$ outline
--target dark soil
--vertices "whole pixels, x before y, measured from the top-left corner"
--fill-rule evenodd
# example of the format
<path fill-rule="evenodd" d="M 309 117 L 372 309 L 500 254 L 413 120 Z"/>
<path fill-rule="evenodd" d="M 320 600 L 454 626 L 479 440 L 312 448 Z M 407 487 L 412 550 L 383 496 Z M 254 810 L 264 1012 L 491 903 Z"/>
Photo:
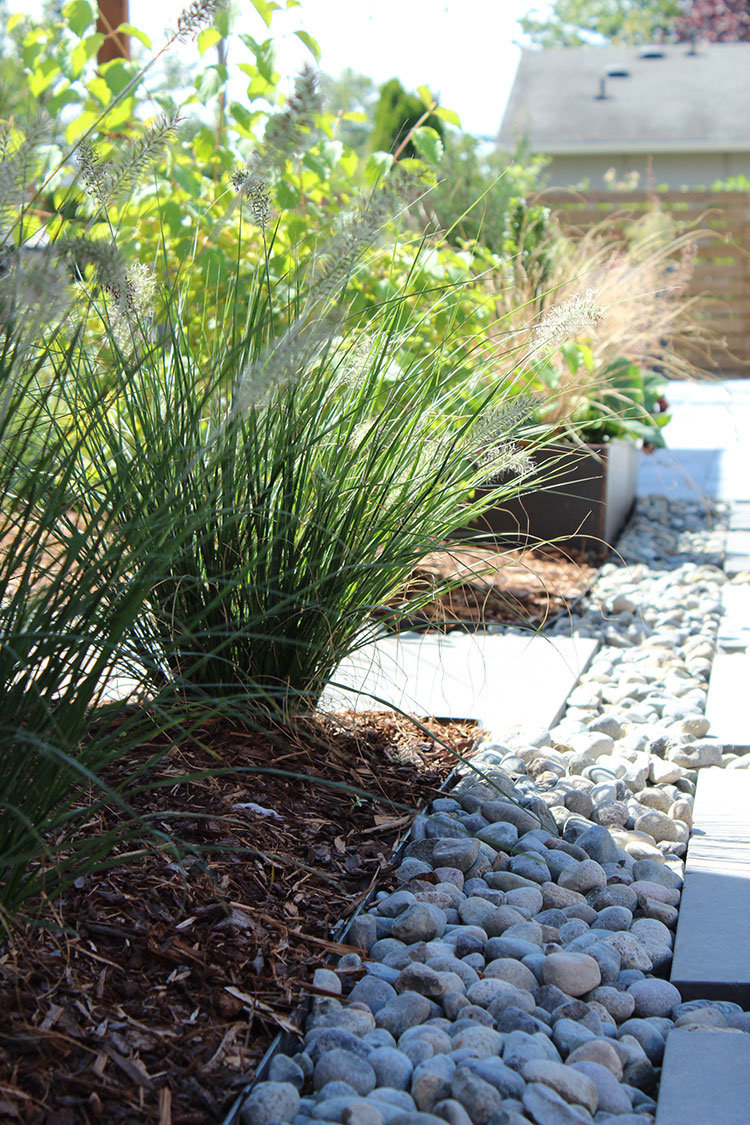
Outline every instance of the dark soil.
<path fill-rule="evenodd" d="M 308 723 L 305 729 L 257 732 L 225 719 L 204 724 L 188 739 L 172 745 L 147 777 L 163 785 L 129 797 L 141 812 L 183 814 L 162 823 L 183 840 L 182 860 L 154 848 L 95 877 L 84 877 L 43 915 L 58 928 L 27 927 L 0 949 L 0 1120 L 42 1125 L 155 1122 L 161 1125 L 219 1122 L 254 1070 L 278 1029 L 296 1030 L 304 988 L 329 955 L 345 948 L 330 941 L 335 924 L 354 911 L 376 882 L 386 888 L 392 880 L 392 852 L 407 831 L 414 811 L 425 806 L 454 767 L 454 752 L 467 753 L 477 734 L 471 723 L 429 723 L 430 735 L 397 716 L 374 713 L 336 715 Z M 160 748 L 154 743 L 122 758 L 106 780 L 121 785 Z M 93 833 L 116 826 L 122 814 L 114 809 L 93 815 L 85 830 Z M 218 760 L 227 774 L 181 782 L 187 772 L 215 769 Z M 319 778 L 365 791 L 361 795 L 324 785 Z M 284 774 L 257 773 L 272 766 Z"/>

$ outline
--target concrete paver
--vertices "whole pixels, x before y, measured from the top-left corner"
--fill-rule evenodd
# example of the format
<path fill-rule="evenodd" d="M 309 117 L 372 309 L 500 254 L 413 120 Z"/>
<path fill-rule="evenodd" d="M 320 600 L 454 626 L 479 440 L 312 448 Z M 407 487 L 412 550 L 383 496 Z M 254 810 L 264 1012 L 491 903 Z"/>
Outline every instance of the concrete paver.
<path fill-rule="evenodd" d="M 668 448 L 642 457 L 639 473 L 638 491 L 641 496 L 654 491 L 674 499 L 704 499 L 750 502 L 750 474 L 748 470 L 748 440 L 750 436 L 750 379 L 712 380 L 702 382 L 669 382 L 666 396 L 672 408 L 672 419 L 665 432 Z"/>
<path fill-rule="evenodd" d="M 750 584 L 737 584 L 729 582 L 724 584 L 721 595 L 722 605 L 722 615 L 719 625 L 717 641 L 719 648 L 722 652 L 742 651 L 750 648 Z"/>
<path fill-rule="evenodd" d="M 730 531 L 750 531 L 750 503 L 744 501 L 740 501 L 733 504 L 733 509 L 730 514 L 729 523 Z"/>
<path fill-rule="evenodd" d="M 727 535 L 726 544 L 726 555 L 724 567 L 727 575 L 731 578 L 742 572 L 750 570 L 750 531 L 742 530 L 730 530 Z"/>
<path fill-rule="evenodd" d="M 711 732 L 729 751 L 746 752 L 750 750 L 750 708 L 748 704 L 748 686 L 750 682 L 750 652 L 744 648 L 733 652 L 719 651 L 714 658 L 709 682 L 705 714 L 711 725 Z"/>
<path fill-rule="evenodd" d="M 670 978 L 684 999 L 726 999 L 750 1006 L 750 951 L 746 936 L 750 927 L 750 842 L 748 838 L 748 810 L 750 806 L 750 774 L 745 771 L 728 771 L 716 768 L 701 771 L 698 776 L 692 833 L 689 841 L 683 890 Z"/>
<path fill-rule="evenodd" d="M 553 726 L 562 712 L 568 695 L 595 653 L 599 642 L 594 640 L 509 634 L 468 634 L 455 631 L 445 635 L 406 633 L 379 639 L 338 667 L 320 705 L 325 709 L 398 709 L 419 715 L 476 719 L 498 736 L 521 725 Z"/>
<path fill-rule="evenodd" d="M 750 1035 L 711 1031 L 694 1031 L 675 1029 L 667 1036 L 655 1125 L 746 1125 L 750 1116 Z"/>

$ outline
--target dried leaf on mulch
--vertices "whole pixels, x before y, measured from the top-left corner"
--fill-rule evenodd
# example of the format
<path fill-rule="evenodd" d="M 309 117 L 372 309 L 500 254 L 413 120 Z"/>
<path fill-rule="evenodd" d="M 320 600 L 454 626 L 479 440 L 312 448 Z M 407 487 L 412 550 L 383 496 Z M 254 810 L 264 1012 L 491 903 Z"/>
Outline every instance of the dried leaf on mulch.
<path fill-rule="evenodd" d="M 462 626 L 481 627 L 490 624 L 527 625 L 538 629 L 566 612 L 593 582 L 597 569 L 572 554 L 550 547 L 522 550 L 499 551 L 487 548 L 455 546 L 428 554 L 415 569 L 403 593 L 392 599 L 389 605 L 398 609 L 407 597 L 426 596 L 447 582 L 457 583 L 450 591 L 437 594 L 416 612 L 397 621 L 400 628 L 417 628 L 443 631 Z"/>
<path fill-rule="evenodd" d="M 405 835 L 413 810 L 424 807 L 453 768 L 455 755 L 403 718 L 371 712 L 322 717 L 301 730 L 258 733 L 226 719 L 205 723 L 187 740 L 176 741 L 147 776 L 159 785 L 129 799 L 184 842 L 182 861 L 153 848 L 142 858 L 128 859 L 96 877 L 82 877 L 44 916 L 58 928 L 26 928 L 0 951 L 0 1119 L 38 1125 L 153 1122 L 186 1125 L 218 1121 L 248 1079 L 278 1029 L 294 1028 L 306 981 L 337 947 L 330 934 L 339 919 L 352 913 L 374 884 L 390 885 L 392 849 Z M 457 753 L 466 754 L 477 736 L 472 724 L 430 722 L 429 727 Z M 160 748 L 152 742 L 120 760 L 106 780 L 122 784 Z M 123 814 L 114 809 L 92 815 L 87 832 L 111 828 Z M 228 768 L 226 775 L 183 782 L 180 775 L 217 768 Z M 317 776 L 370 792 L 369 798 L 322 785 Z M 271 767 L 287 771 L 284 776 L 253 772 Z"/>

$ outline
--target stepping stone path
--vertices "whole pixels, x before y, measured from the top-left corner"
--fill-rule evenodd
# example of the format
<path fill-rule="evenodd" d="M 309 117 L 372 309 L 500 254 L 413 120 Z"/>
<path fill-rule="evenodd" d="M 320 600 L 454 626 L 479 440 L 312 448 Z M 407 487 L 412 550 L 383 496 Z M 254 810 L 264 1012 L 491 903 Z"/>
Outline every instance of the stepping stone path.
<path fill-rule="evenodd" d="M 750 926 L 750 840 L 748 836 L 748 811 L 750 807 L 750 773 L 709 769 L 702 773 L 697 786 L 692 835 L 689 846 L 679 924 L 671 977 L 684 999 L 731 1000 L 750 1007 L 750 948 L 747 937 Z"/>
<path fill-rule="evenodd" d="M 518 629 L 501 632 L 469 634 L 454 631 L 446 635 L 405 633 L 384 637 L 361 649 L 338 667 L 320 705 L 325 710 L 364 710 L 397 708 L 417 715 L 459 719 L 472 718 L 493 731 L 521 726 L 531 710 L 539 723 L 554 726 L 564 710 L 568 695 L 598 648 L 597 638 L 558 636 L 553 640 Z M 501 694 L 492 689 L 497 682 L 505 685 Z"/>
<path fill-rule="evenodd" d="M 668 1038 L 660 1087 L 656 1125 L 747 1125 L 750 1105 L 750 1035 L 718 1035 L 714 1032 L 679 1029 L 672 1032 Z"/>
<path fill-rule="evenodd" d="M 683 882 L 690 888 L 695 865 L 687 844 L 695 818 L 708 839 L 721 839 L 712 809 L 723 799 L 712 778 L 729 779 L 736 792 L 749 781 L 750 758 L 724 749 L 704 711 L 722 606 L 722 531 L 699 504 L 644 498 L 617 548 L 625 561 L 606 565 L 572 625 L 576 637 L 596 639 L 602 645 L 570 696 L 561 721 L 485 737 L 453 786 L 417 818 L 396 872 L 396 890 L 378 892 L 372 905 L 354 918 L 345 939 L 353 949 L 316 974 L 314 984 L 329 994 L 314 998 L 299 1049 L 294 1055 L 276 1054 L 233 1117 L 242 1124 L 459 1125 L 692 1125 L 749 1120 L 731 1114 L 747 1104 L 750 1015 L 735 1001 L 684 997 L 671 964 Z M 677 1100 L 681 1082 L 695 1103 Z M 710 778 L 704 801 L 702 775 Z M 502 697 L 501 678 L 492 689 Z"/>

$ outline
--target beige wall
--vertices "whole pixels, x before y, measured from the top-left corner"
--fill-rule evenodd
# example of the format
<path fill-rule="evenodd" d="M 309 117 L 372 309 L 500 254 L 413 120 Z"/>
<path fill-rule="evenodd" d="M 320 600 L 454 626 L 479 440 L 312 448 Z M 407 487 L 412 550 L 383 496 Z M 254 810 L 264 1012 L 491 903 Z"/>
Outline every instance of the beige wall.
<path fill-rule="evenodd" d="M 671 188 L 688 187 L 710 187 L 717 181 L 740 175 L 750 177 L 750 150 L 746 153 L 711 153 L 703 154 L 677 153 L 649 155 L 623 155 L 609 154 L 585 156 L 553 157 L 546 169 L 547 182 L 550 187 L 570 187 L 587 180 L 591 189 L 596 190 L 608 187 L 603 175 L 613 167 L 618 181 L 624 181 L 631 172 L 638 172 L 640 177 L 638 186 L 644 188 L 666 184 Z"/>

